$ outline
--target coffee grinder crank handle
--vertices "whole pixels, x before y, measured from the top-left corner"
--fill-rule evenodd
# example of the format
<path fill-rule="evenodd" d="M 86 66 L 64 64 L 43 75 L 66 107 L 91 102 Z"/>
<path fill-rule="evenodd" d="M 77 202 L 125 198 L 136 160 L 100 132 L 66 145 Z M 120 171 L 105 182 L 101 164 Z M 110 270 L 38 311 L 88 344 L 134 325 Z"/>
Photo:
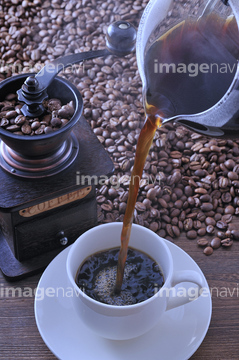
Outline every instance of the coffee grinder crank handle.
<path fill-rule="evenodd" d="M 135 49 L 136 35 L 136 30 L 133 25 L 126 21 L 116 21 L 108 27 L 106 39 L 106 49 L 86 52 L 68 55 L 57 59 L 46 65 L 35 75 L 28 77 L 22 86 L 17 92 L 19 101 L 26 103 L 21 110 L 24 115 L 34 117 L 41 115 L 44 112 L 42 103 L 48 96 L 46 91 L 48 87 L 59 72 L 72 65 L 87 60 L 99 57 L 103 57 L 112 54 L 118 56 L 124 56 L 131 53 Z"/>

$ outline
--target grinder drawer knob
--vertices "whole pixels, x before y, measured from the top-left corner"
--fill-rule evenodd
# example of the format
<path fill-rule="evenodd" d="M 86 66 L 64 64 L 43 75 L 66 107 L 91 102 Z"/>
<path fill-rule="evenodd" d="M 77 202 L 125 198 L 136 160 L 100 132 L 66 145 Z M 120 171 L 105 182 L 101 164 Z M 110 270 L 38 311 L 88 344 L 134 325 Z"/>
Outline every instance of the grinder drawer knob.
<path fill-rule="evenodd" d="M 57 236 L 59 239 L 61 245 L 63 246 L 67 245 L 68 241 L 68 239 L 65 235 L 64 231 L 60 231 L 57 235 Z"/>

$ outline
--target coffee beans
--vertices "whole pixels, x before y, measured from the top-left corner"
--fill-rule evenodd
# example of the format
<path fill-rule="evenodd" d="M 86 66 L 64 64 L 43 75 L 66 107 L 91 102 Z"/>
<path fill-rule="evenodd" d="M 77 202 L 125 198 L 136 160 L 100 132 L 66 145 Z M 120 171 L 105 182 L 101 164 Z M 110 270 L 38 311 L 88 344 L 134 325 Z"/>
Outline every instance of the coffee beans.
<path fill-rule="evenodd" d="M 204 248 L 203 253 L 210 256 L 219 247 L 231 248 L 233 241 L 233 234 L 236 230 L 229 232 L 229 226 L 233 222 L 233 217 L 239 204 L 239 198 L 237 199 L 239 183 L 235 183 L 237 176 L 233 175 L 227 176 L 228 171 L 222 174 L 222 167 L 210 166 L 211 147 L 207 145 L 212 141 L 201 136 L 197 143 L 203 142 L 203 148 L 198 145 L 198 149 L 206 148 L 202 156 L 199 150 L 195 152 L 185 146 L 181 149 L 182 157 L 178 155 L 179 150 L 173 150 L 179 140 L 176 134 L 185 139 L 185 143 L 190 140 L 194 141 L 194 134 L 180 126 L 168 124 L 157 131 L 150 153 L 147 158 L 138 196 L 138 202 L 135 208 L 135 222 L 147 227 L 161 236 L 171 239 L 180 238 L 183 233 L 191 241 L 197 240 L 197 245 Z M 132 130 L 126 127 L 118 131 L 118 137 L 115 129 L 111 132 L 108 125 L 109 132 L 105 135 L 115 142 L 120 138 L 127 149 L 118 147 L 120 156 L 115 149 L 110 153 L 115 162 L 119 164 L 119 180 L 118 196 L 114 197 L 115 209 L 120 208 L 120 215 L 115 219 L 122 222 L 124 212 L 120 204 L 122 195 L 128 188 L 127 184 L 120 181 L 124 177 L 121 166 L 127 158 L 127 151 L 131 151 L 128 159 L 133 165 L 133 156 L 135 143 L 132 136 L 139 134 L 139 130 Z M 226 141 L 214 140 L 214 144 L 223 152 L 220 161 L 227 162 L 227 155 L 231 159 L 230 151 L 231 147 Z M 175 159 L 184 159 L 180 167 L 175 167 Z M 130 177 L 131 167 L 123 171 Z M 237 159 L 234 159 L 235 165 L 233 173 L 239 173 L 236 169 Z M 123 138 L 123 134 L 127 134 L 127 138 L 130 142 Z M 239 235 L 235 232 L 235 236 L 239 239 Z M 234 142 L 235 147 L 238 147 L 238 143 Z M 213 152 L 219 151 L 216 147 Z M 125 210 L 127 199 L 123 208 Z"/>
<path fill-rule="evenodd" d="M 59 129 L 67 124 L 74 112 L 74 106 L 72 101 L 68 104 L 62 106 L 60 99 L 50 99 L 44 102 L 45 109 L 45 113 L 38 118 L 33 118 L 27 117 L 21 114 L 21 108 L 23 104 L 17 101 L 16 94 L 8 94 L 8 100 L 6 99 L 1 103 L 0 110 L 0 119 L 1 117 L 0 126 L 2 128 L 18 135 L 37 135 L 48 134 Z M 5 111 L 6 108 L 11 108 L 16 110 Z M 64 119 L 62 116 L 63 113 Z"/>
<path fill-rule="evenodd" d="M 144 168 L 134 215 L 134 221 L 147 227 L 164 238 L 177 239 L 179 246 L 181 236 L 189 238 L 191 246 L 200 246 L 207 255 L 215 251 L 221 239 L 220 247 L 230 251 L 232 244 L 239 240 L 239 233 L 235 226 L 229 229 L 239 214 L 239 142 L 231 140 L 211 139 L 190 131 L 182 126 L 169 123 L 156 131 L 154 140 Z M 57 0 L 41 2 L 37 0 L 11 1 L 5 0 L 1 10 L 4 15 L 0 19 L 0 44 L 1 66 L 0 81 L 13 75 L 29 72 L 36 72 L 48 62 L 61 56 L 105 47 L 105 25 L 120 19 L 129 21 L 137 26 L 143 11 L 148 1 L 129 0 L 124 6 L 118 1 L 75 1 Z M 123 220 L 128 198 L 128 187 L 135 155 L 135 150 L 141 127 L 145 120 L 144 109 L 142 103 L 142 83 L 138 73 L 135 52 L 124 58 L 110 56 L 86 61 L 61 73 L 62 76 L 72 82 L 82 94 L 84 105 L 84 116 L 113 161 L 115 169 L 114 174 L 102 184 L 97 186 L 98 219 L 99 223 Z M 61 104 L 58 99 L 49 99 L 46 105 L 46 114 L 43 118 L 27 119 L 20 112 L 21 105 L 16 103 L 16 94 L 7 94 L 6 100 L 0 99 L 0 126 L 21 136 L 46 134 L 64 126 L 72 116 L 74 109 L 70 104 Z M 178 2 L 179 7 L 185 2 Z"/>

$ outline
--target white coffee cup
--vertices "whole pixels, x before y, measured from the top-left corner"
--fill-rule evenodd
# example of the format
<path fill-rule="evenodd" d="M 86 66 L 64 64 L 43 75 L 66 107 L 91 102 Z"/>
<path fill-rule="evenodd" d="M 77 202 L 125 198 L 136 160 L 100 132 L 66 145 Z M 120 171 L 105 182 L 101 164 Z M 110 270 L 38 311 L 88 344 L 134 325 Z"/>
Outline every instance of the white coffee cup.
<path fill-rule="evenodd" d="M 84 293 L 77 285 L 75 281 L 77 272 L 79 268 L 88 257 L 100 251 L 120 246 L 120 238 L 122 227 L 122 223 L 109 223 L 94 227 L 80 236 L 71 247 L 68 254 L 66 266 L 69 283 L 73 290 L 72 305 L 79 316 L 79 320 L 89 327 L 94 332 L 100 336 L 110 339 L 119 340 L 124 340 L 137 337 L 145 333 L 151 329 L 159 322 L 160 318 L 164 312 L 187 303 L 191 301 L 195 301 L 195 296 L 192 300 L 189 295 L 182 296 L 177 295 L 177 291 L 172 291 L 177 284 L 184 282 L 189 282 L 197 285 L 199 288 L 198 295 L 204 285 L 204 281 L 200 274 L 195 271 L 187 270 L 175 272 L 172 255 L 169 249 L 162 238 L 150 230 L 140 225 L 133 224 L 130 239 L 129 246 L 147 254 L 155 260 L 159 265 L 164 276 L 164 285 L 154 296 L 142 302 L 136 304 L 120 306 L 102 303 L 93 299 Z"/>

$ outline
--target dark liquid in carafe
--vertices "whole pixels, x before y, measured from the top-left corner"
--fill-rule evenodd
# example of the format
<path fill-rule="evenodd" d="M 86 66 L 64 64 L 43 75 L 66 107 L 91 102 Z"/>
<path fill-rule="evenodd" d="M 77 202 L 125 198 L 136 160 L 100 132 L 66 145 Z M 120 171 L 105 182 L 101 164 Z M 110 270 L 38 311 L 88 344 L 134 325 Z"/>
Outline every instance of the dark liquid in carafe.
<path fill-rule="evenodd" d="M 126 211 L 123 222 L 123 227 L 121 235 L 121 248 L 119 254 L 115 292 L 119 293 L 122 285 L 125 262 L 127 257 L 127 251 L 133 219 L 133 215 L 139 187 L 139 180 L 142 174 L 146 158 L 150 149 L 156 129 L 161 126 L 163 119 L 179 114 L 193 114 L 206 110 L 220 100 L 230 86 L 236 72 L 237 62 L 239 55 L 239 39 L 237 25 L 235 20 L 225 21 L 216 16 L 210 16 L 197 21 L 185 21 L 179 24 L 158 39 L 148 50 L 145 60 L 145 71 L 147 83 L 143 93 L 146 115 L 146 120 L 139 137 L 137 146 L 134 166 L 132 172 Z M 161 73 L 160 64 L 166 64 L 163 68 Z"/>
<path fill-rule="evenodd" d="M 227 22 L 216 15 L 211 15 L 196 21 L 191 21 L 187 20 L 175 26 L 151 45 L 145 57 L 145 72 L 147 84 L 145 88 L 146 111 L 156 111 L 164 118 L 168 118 L 176 115 L 193 114 L 199 113 L 208 109 L 217 103 L 224 95 L 231 85 L 237 69 L 237 60 L 239 57 L 239 37 L 237 24 L 234 18 L 230 18 Z"/>

